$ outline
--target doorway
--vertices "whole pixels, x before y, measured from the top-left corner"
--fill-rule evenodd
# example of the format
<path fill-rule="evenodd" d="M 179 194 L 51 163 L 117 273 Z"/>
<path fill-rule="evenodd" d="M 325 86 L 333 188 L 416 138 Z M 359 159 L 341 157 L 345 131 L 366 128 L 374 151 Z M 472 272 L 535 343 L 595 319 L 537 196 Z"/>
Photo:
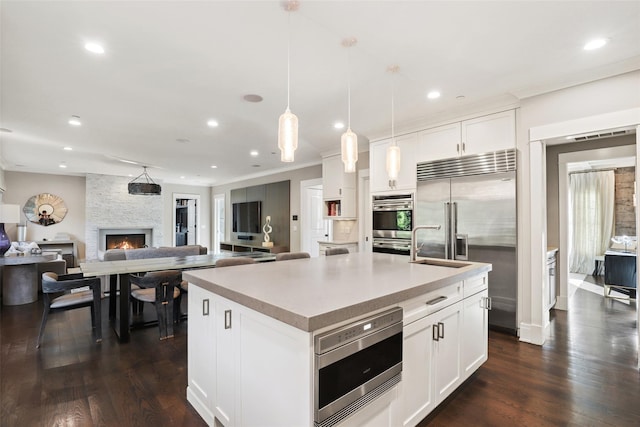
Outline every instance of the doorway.
<path fill-rule="evenodd" d="M 225 240 L 225 194 L 215 194 L 214 197 L 214 204 L 213 208 L 214 216 L 214 232 L 213 253 L 220 253 L 220 243 Z"/>
<path fill-rule="evenodd" d="M 562 256 L 560 264 L 559 285 L 560 290 L 558 298 L 557 309 L 567 310 L 569 304 L 568 300 L 575 288 L 572 288 L 570 278 L 570 262 L 569 255 L 571 248 L 571 236 L 574 231 L 570 218 L 569 195 L 569 174 L 576 171 L 580 166 L 590 165 L 610 168 L 616 166 L 635 166 L 636 145 L 624 145 L 620 146 L 562 153 L 558 155 L 559 232 L 559 244 Z"/>
<path fill-rule="evenodd" d="M 200 195 L 192 194 L 187 194 L 173 193 L 173 222 L 172 245 L 177 246 L 194 245 L 199 244 L 200 240 L 198 223 L 200 216 Z"/>
<path fill-rule="evenodd" d="M 311 257 L 319 257 L 319 246 L 318 241 L 330 240 L 332 233 L 332 222 L 323 218 L 323 208 L 322 179 L 305 180 L 300 182 L 301 194 L 301 204 L 300 221 L 301 239 L 301 251 L 308 252 Z"/>

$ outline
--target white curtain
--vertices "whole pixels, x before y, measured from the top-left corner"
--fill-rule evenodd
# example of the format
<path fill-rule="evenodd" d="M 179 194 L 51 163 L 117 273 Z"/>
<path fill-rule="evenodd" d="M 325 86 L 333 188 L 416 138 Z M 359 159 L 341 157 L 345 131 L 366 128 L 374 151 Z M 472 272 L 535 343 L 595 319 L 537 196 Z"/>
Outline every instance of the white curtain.
<path fill-rule="evenodd" d="M 613 171 L 594 171 L 583 173 L 574 173 L 570 175 L 570 219 L 571 223 L 569 229 L 571 233 L 569 250 L 570 272 L 588 274 L 594 270 L 595 257 L 603 254 L 608 247 L 614 231 L 615 176 Z"/>

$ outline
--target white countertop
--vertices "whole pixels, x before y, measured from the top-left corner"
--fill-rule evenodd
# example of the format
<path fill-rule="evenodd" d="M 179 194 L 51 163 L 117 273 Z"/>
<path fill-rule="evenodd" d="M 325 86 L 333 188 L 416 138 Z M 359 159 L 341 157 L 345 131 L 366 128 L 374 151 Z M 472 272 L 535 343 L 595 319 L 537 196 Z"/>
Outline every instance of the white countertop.
<path fill-rule="evenodd" d="M 223 268 L 185 271 L 182 277 L 191 283 L 304 331 L 314 331 L 339 322 L 351 319 L 412 298 L 430 291 L 491 270 L 491 264 L 474 263 L 462 268 L 452 268 L 408 263 L 408 257 L 379 253 L 355 253 L 351 254 L 246 265 Z"/>

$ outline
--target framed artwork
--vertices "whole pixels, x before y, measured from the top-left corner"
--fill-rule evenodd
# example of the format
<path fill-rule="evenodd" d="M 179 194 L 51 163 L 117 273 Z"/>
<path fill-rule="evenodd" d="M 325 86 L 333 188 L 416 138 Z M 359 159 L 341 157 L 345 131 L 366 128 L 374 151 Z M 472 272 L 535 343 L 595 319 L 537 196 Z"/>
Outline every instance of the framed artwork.
<path fill-rule="evenodd" d="M 48 193 L 42 193 L 37 195 L 30 197 L 23 208 L 23 213 L 30 222 L 46 226 L 52 225 L 61 222 L 67 214 L 67 208 L 63 199 L 58 196 Z"/>

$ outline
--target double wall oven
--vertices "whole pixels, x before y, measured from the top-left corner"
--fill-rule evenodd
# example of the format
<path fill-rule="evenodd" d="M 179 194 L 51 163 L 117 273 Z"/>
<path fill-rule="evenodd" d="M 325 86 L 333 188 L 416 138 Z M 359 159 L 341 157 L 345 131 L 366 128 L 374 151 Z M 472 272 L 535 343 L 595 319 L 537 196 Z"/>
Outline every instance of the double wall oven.
<path fill-rule="evenodd" d="M 411 234 L 413 223 L 414 198 L 413 194 L 398 194 L 396 195 L 385 195 L 373 196 L 372 205 L 372 222 L 373 228 L 372 239 L 372 250 L 375 252 L 409 255 L 411 242 Z"/>

